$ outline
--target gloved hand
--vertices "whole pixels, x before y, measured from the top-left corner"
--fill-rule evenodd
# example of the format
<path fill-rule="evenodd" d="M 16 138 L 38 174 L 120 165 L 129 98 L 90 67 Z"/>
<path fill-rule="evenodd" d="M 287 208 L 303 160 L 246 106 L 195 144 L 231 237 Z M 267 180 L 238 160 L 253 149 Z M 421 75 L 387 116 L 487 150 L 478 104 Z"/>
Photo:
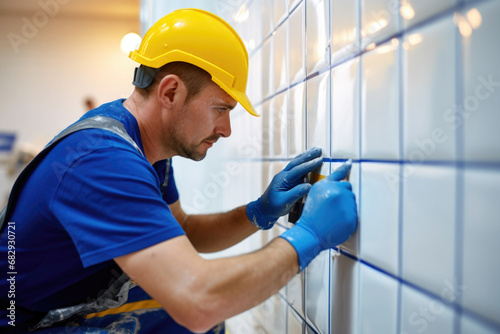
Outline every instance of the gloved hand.
<path fill-rule="evenodd" d="M 355 197 L 351 190 L 351 186 L 349 182 L 338 182 L 345 178 L 351 167 L 350 161 L 340 167 L 324 179 L 314 184 L 307 197 L 305 202 L 303 211 L 301 216 L 295 225 L 280 236 L 290 242 L 297 252 L 299 259 L 300 272 L 323 250 L 336 246 L 346 241 L 349 237 L 356 229 L 358 221 Z"/>
<path fill-rule="evenodd" d="M 309 192 L 311 185 L 302 181 L 306 174 L 320 167 L 322 163 L 321 148 L 312 148 L 299 155 L 288 164 L 282 171 L 275 175 L 265 192 L 259 199 L 248 204 L 246 208 L 246 213 L 250 220 L 257 228 L 265 230 L 272 228 L 278 218 L 290 212 L 295 202 Z"/>

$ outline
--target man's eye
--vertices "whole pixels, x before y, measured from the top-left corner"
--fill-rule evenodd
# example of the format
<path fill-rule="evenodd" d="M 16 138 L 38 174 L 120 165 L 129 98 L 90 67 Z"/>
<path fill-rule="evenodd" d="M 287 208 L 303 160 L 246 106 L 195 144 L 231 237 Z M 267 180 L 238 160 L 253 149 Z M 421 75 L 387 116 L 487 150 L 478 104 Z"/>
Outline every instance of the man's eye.
<path fill-rule="evenodd" d="M 224 112 L 226 109 L 227 108 L 216 108 L 217 112 L 220 113 Z"/>

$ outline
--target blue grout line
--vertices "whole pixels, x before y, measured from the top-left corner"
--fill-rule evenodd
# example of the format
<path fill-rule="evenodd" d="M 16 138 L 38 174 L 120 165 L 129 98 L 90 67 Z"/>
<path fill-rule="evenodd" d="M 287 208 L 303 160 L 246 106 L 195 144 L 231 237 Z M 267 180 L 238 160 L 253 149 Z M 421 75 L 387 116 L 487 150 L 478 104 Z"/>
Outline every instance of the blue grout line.
<path fill-rule="evenodd" d="M 398 32 L 377 42 L 377 45 L 385 44 L 395 38 L 401 38 L 405 35 L 413 32 L 425 26 L 433 23 L 453 14 L 456 10 L 461 8 L 460 4 L 452 7 L 434 15 L 406 29 L 403 28 Z M 329 67 L 320 71 L 312 73 L 305 78 L 306 81 L 310 79 L 334 68 L 362 55 L 372 50 L 369 50 L 364 49 L 348 56 L 339 62 L 331 63 Z M 282 23 L 279 26 L 275 27 L 251 53 L 250 57 L 252 57 L 275 32 L 276 30 Z M 261 101 L 257 102 L 253 105 L 257 106 L 274 97 L 285 90 L 293 86 L 289 87 L 274 93 L 266 97 Z M 474 4 L 490 1 L 492 0 L 476 0 Z M 289 18 L 290 13 L 289 13 L 283 22 Z M 305 19 L 305 27 L 307 30 L 307 23 Z M 307 57 L 307 53 L 305 53 L 303 57 Z M 294 10 L 299 7 L 297 5 Z M 306 7 L 304 11 L 308 11 Z M 306 63 L 307 65 L 307 60 L 305 58 Z"/>
<path fill-rule="evenodd" d="M 463 282 L 463 245 L 464 239 L 463 235 L 464 221 L 464 201 L 465 197 L 464 188 L 464 171 L 461 167 L 460 161 L 464 161 L 464 127 L 457 127 L 455 134 L 456 138 L 456 154 L 457 162 L 455 206 L 455 246 L 454 250 L 455 262 L 455 276 L 460 287 Z M 464 95 L 464 72 L 463 74 L 464 64 L 462 54 L 463 40 L 457 27 L 455 25 L 455 84 L 455 106 L 461 105 Z M 461 324 L 462 310 L 460 307 L 454 315 L 454 332 L 457 333 L 461 332 Z M 461 304 L 463 295 L 458 293 L 456 303 Z M 458 3 L 457 10 L 463 9 L 463 3 Z"/>
<path fill-rule="evenodd" d="M 331 260 L 332 256 L 331 249 L 329 249 L 328 252 L 328 260 L 329 258 L 328 265 L 328 283 L 329 281 L 328 290 L 328 333 L 332 334 L 331 333 L 331 326 L 332 328 L 331 320 L 332 308 L 331 310 L 332 300 L 332 272 L 332 262 Z"/>
<path fill-rule="evenodd" d="M 454 310 L 454 313 L 463 313 L 469 316 L 474 318 L 490 327 L 500 330 L 500 324 L 497 324 L 481 315 L 460 305 L 457 301 L 451 302 L 444 300 L 439 296 L 432 292 L 416 284 L 406 280 L 399 276 L 397 276 L 385 270 L 346 251 L 342 248 L 334 247 L 333 250 L 340 250 L 340 254 L 345 256 L 364 265 L 397 281 L 400 287 L 403 285 L 412 288 L 418 292 L 423 294 L 432 299 L 437 300 L 441 302 L 448 307 Z M 400 305 L 398 309 L 401 309 Z"/>
<path fill-rule="evenodd" d="M 308 131 L 308 96 L 307 73 L 307 52 L 304 52 L 303 66 L 303 70 L 304 70 L 306 74 L 306 78 L 304 80 L 304 106 L 305 110 L 304 111 L 305 115 L 304 120 L 304 146 L 307 150 L 308 146 L 308 135 L 307 137 Z M 303 17 L 304 27 L 303 31 L 304 41 L 303 43 L 306 50 L 307 48 L 307 10 L 306 1 L 304 0 L 304 12 Z"/>
<path fill-rule="evenodd" d="M 332 121 L 333 117 L 332 112 L 332 106 L 333 106 L 331 93 L 332 91 L 332 80 L 331 65 L 331 61 L 332 57 L 331 56 L 332 52 L 331 47 L 331 33 L 332 29 L 331 24 L 331 1 L 328 1 L 327 16 L 328 14 L 328 33 L 327 31 L 328 39 L 327 46 L 328 68 L 329 76 L 328 81 L 329 85 L 328 86 L 327 96 L 328 102 L 327 104 L 328 108 L 327 112 L 328 114 L 329 129 L 328 138 L 328 144 L 327 146 L 329 150 L 328 154 L 331 158 L 333 149 L 332 146 Z M 330 327 L 330 320 L 329 323 L 329 334 L 331 330 Z"/>
<path fill-rule="evenodd" d="M 479 161 L 475 162 L 451 161 L 447 161 L 443 160 L 439 161 L 418 161 L 396 160 L 388 160 L 382 159 L 378 160 L 374 159 L 351 159 L 353 163 L 375 163 L 407 165 L 432 166 L 453 167 L 459 170 L 475 169 L 496 170 L 500 169 L 500 162 Z M 293 160 L 293 157 L 288 158 L 282 157 L 284 158 L 269 158 L 239 159 L 232 159 L 232 161 L 239 162 L 284 162 Z M 332 158 L 324 157 L 322 161 L 333 163 L 343 163 L 350 159 L 342 158 Z"/>
<path fill-rule="evenodd" d="M 312 327 L 304 317 L 297 311 L 281 293 L 278 293 L 279 297 L 283 300 L 292 311 L 293 312 L 302 320 L 304 324 L 312 330 L 315 334 L 319 334 L 316 329 Z"/>
<path fill-rule="evenodd" d="M 358 104 L 357 110 L 353 110 L 357 115 L 358 137 L 358 156 L 361 160 L 363 147 L 362 144 L 362 132 L 363 130 L 362 113 L 363 108 L 362 93 L 363 68 L 363 58 L 359 56 L 359 62 L 357 65 L 357 83 L 355 87 L 355 93 Z M 355 311 L 359 320 L 361 316 L 361 274 L 360 266 L 356 268 L 358 277 L 357 282 L 357 289 L 358 293 L 356 295 L 357 299 L 356 304 L 357 306 Z M 362 191 L 362 164 L 359 163 L 358 203 L 357 212 L 361 214 L 361 207 L 363 199 L 361 195 Z M 361 32 L 361 0 L 357 0 L 357 4 L 356 31 Z M 361 238 L 362 232 L 358 224 L 358 234 L 357 247 L 356 251 L 360 253 Z M 356 38 L 360 38 L 358 45 L 361 45 L 361 40 L 360 33 L 358 33 Z M 333 148 L 331 148 L 332 155 L 333 157 Z M 358 223 L 360 220 L 358 214 Z M 361 329 L 357 328 L 358 332 Z"/>
<path fill-rule="evenodd" d="M 481 315 L 460 305 L 458 297 L 453 303 L 444 300 L 439 296 L 432 292 L 416 284 L 402 278 L 400 273 L 396 275 L 389 272 L 372 263 L 360 258 L 355 255 L 350 253 L 344 249 L 337 246 L 332 248 L 334 250 L 340 253 L 340 254 L 360 263 L 380 273 L 393 279 L 399 283 L 398 288 L 398 328 L 400 323 L 401 298 L 401 294 L 400 292 L 403 285 L 411 288 L 423 294 L 432 299 L 440 301 L 455 311 L 453 313 L 461 314 L 465 314 L 483 323 L 492 328 L 500 330 L 500 324 L 495 323 Z M 291 308 L 305 321 L 304 317 L 300 316 L 290 303 L 282 295 L 282 297 Z M 288 228 L 285 227 L 278 223 L 281 227 Z"/>
<path fill-rule="evenodd" d="M 398 103 L 399 127 L 398 132 L 399 150 L 399 159 L 401 160 L 404 155 L 404 136 L 403 132 L 404 126 L 404 62 L 402 43 L 403 38 L 399 38 L 398 49 L 397 47 L 398 67 L 398 88 L 399 92 L 398 97 Z M 402 255 L 403 217 L 403 177 L 402 175 L 403 167 L 401 163 L 399 163 L 398 170 L 399 175 L 398 190 L 398 258 L 397 273 L 400 278 L 402 275 L 402 268 L 403 264 Z M 397 331 L 400 334 L 402 326 L 402 284 L 398 282 L 397 291 L 397 321 L 396 325 Z M 399 24 L 402 24 L 402 18 L 399 16 Z"/>
<path fill-rule="evenodd" d="M 457 159 L 453 161 L 432 161 L 418 162 L 399 160 L 378 160 L 360 159 L 354 161 L 360 163 L 378 163 L 399 164 L 401 177 L 401 167 L 406 164 L 429 165 L 440 165 L 454 167 L 457 171 L 456 208 L 455 263 L 455 272 L 458 278 L 458 285 L 463 283 L 463 223 L 464 185 L 463 172 L 468 168 L 500 169 L 500 162 L 472 161 L 464 161 L 464 135 L 463 131 L 456 130 L 456 151 Z M 434 299 L 441 300 L 439 296 L 419 286 L 407 281 L 402 278 L 402 234 L 403 228 L 402 209 L 403 185 L 400 181 L 398 223 L 399 227 L 398 236 L 398 276 L 387 272 L 378 267 L 339 248 L 341 254 L 361 263 L 398 281 L 398 330 L 401 330 L 401 316 L 402 298 L 401 293 L 403 285 L 410 287 Z M 443 302 L 454 310 L 455 319 L 454 326 L 455 333 L 460 330 L 460 315 L 465 314 L 495 329 L 500 329 L 500 325 L 495 323 L 479 314 L 467 309 L 460 305 L 460 295 L 457 300 L 451 304 Z M 320 72 L 315 72 L 298 82 L 291 84 L 286 88 L 265 98 L 262 103 L 301 83 L 306 83 L 305 93 L 306 118 L 305 122 L 306 130 L 305 143 L 307 148 L 307 81 L 314 77 L 354 58 L 361 56 L 367 50 L 362 50 L 337 64 L 330 64 L 330 68 Z M 399 88 L 400 92 L 399 109 L 400 116 L 399 125 L 399 139 L 400 145 L 399 149 L 400 157 L 403 158 L 403 127 L 404 123 L 403 114 L 403 51 L 399 42 Z M 384 42 L 397 38 L 401 38 L 406 34 L 444 17 L 463 7 L 465 3 L 461 3 L 397 34 L 388 38 Z M 457 77 L 456 98 L 457 104 L 462 100 L 464 78 L 461 69 L 462 63 L 460 43 L 456 42 L 456 73 Z M 280 293 L 280 296 L 304 322 L 311 329 L 316 332 L 308 323 L 288 302 Z M 347 159 L 323 158 L 325 162 L 343 162 Z M 287 161 L 292 159 L 258 159 L 255 161 Z M 299 8 L 300 3 L 294 7 L 280 25 L 288 19 L 290 14 Z M 475 0 L 471 4 L 483 3 L 491 0 Z M 265 39 L 261 45 L 273 34 L 278 25 Z M 358 5 L 358 16 L 362 6 Z M 330 137 L 332 120 L 330 116 Z M 331 269 L 329 279 L 331 286 Z M 456 36 L 461 38 L 457 31 Z M 361 138 L 361 123 L 360 128 L 360 140 Z M 361 152 L 361 139 L 360 141 L 360 154 Z M 304 20 L 304 25 L 308 24 Z M 329 302 L 329 311 L 331 306 Z M 281 227 L 286 228 L 278 223 Z"/>

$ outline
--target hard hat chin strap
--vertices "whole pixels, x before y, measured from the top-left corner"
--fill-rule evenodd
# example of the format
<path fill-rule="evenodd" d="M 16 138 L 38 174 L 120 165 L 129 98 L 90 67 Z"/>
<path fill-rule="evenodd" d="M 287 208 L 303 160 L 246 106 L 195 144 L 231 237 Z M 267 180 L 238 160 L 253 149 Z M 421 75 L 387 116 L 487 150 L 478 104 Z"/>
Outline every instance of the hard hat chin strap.
<path fill-rule="evenodd" d="M 152 84 L 153 81 L 156 75 L 161 69 L 162 68 L 154 68 L 143 65 L 139 65 L 141 66 L 135 68 L 134 74 L 133 85 L 139 88 L 145 88 Z"/>

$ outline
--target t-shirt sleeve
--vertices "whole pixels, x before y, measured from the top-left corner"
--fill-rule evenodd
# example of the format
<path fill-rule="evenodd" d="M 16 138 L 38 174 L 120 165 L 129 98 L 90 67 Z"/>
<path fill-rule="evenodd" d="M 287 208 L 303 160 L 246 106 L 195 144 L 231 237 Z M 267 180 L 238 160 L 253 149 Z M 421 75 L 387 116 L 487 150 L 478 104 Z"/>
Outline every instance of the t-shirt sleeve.
<path fill-rule="evenodd" d="M 102 148 L 85 155 L 74 161 L 64 173 L 50 204 L 52 211 L 69 234 L 80 256 L 83 266 L 86 267 L 143 249 L 163 241 L 185 234 L 171 213 L 160 192 L 160 182 L 153 168 L 146 160 L 130 148 Z"/>

